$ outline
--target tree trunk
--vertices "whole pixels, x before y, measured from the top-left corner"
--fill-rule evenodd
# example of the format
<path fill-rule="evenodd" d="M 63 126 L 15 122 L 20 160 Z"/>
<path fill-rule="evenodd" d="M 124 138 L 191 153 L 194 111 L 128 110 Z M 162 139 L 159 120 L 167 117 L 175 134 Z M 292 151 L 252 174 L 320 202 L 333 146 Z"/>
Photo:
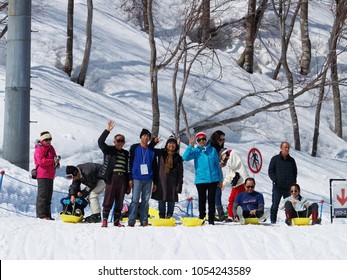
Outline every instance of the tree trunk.
<path fill-rule="evenodd" d="M 334 24 L 332 35 L 329 41 L 330 42 L 331 58 L 332 59 L 331 66 L 331 77 L 332 83 L 334 111 L 335 125 L 335 133 L 338 137 L 342 138 L 343 134 L 343 130 L 341 100 L 339 86 L 338 78 L 337 59 L 337 55 L 336 51 L 337 47 L 337 43 L 339 39 L 342 35 L 341 33 L 345 24 L 346 19 L 347 15 L 347 5 L 346 1 L 336 0 L 336 18 Z"/>
<path fill-rule="evenodd" d="M 311 156 L 315 157 L 317 156 L 318 144 L 319 133 L 320 123 L 320 115 L 323 101 L 325 88 L 326 76 L 326 71 L 325 71 L 322 76 L 321 81 L 319 95 L 317 104 L 316 109 L 314 127 L 314 131 L 312 143 L 312 147 Z"/>
<path fill-rule="evenodd" d="M 248 73 L 253 73 L 253 67 L 254 51 L 254 47 L 256 23 L 255 17 L 256 7 L 256 0 L 249 0 L 248 3 L 248 14 L 246 22 L 246 37 L 245 58 L 244 68 Z"/>
<path fill-rule="evenodd" d="M 308 18 L 308 0 L 301 0 L 300 19 L 301 40 L 302 46 L 302 53 L 300 63 L 300 74 L 304 75 L 308 75 L 310 71 L 311 51 L 311 42 L 309 37 Z"/>
<path fill-rule="evenodd" d="M 68 0 L 67 21 L 67 31 L 66 52 L 66 56 L 65 63 L 63 69 L 64 73 L 65 71 L 70 78 L 71 76 L 73 65 L 73 29 L 74 9 L 74 0 Z"/>
<path fill-rule="evenodd" d="M 257 9 L 255 19 L 255 28 L 253 37 L 253 41 L 252 43 L 254 47 L 254 42 L 257 36 L 265 11 L 267 7 L 268 0 L 262 0 L 262 1 Z M 245 50 L 237 61 L 237 63 L 240 67 L 244 68 L 246 51 L 246 47 Z"/>
<path fill-rule="evenodd" d="M 158 77 L 157 59 L 156 46 L 154 36 L 154 28 L 152 10 L 152 0 L 147 0 L 148 28 L 149 43 L 151 51 L 150 62 L 150 78 L 152 98 L 152 135 L 155 137 L 159 135 L 160 117 L 160 113 L 158 97 L 158 82 L 157 75 Z"/>
<path fill-rule="evenodd" d="M 288 97 L 289 99 L 293 98 L 294 94 L 294 84 L 292 72 L 290 70 L 287 61 L 287 56 L 288 42 L 286 39 L 286 25 L 285 23 L 288 12 L 289 11 L 285 9 L 286 7 L 282 0 L 278 0 L 278 8 L 279 6 L 278 13 L 273 0 L 272 1 L 275 13 L 277 15 L 279 23 L 281 36 L 281 58 L 280 60 L 283 65 L 286 75 L 288 83 Z M 301 150 L 300 135 L 299 124 L 295 106 L 294 98 L 293 100 L 289 102 L 289 107 L 292 123 L 294 142 L 294 146 L 296 150 Z"/>
<path fill-rule="evenodd" d="M 82 86 L 84 86 L 86 75 L 88 69 L 90 57 L 92 41 L 92 32 L 93 12 L 93 1 L 91 0 L 87 0 L 88 6 L 87 26 L 86 27 L 86 45 L 83 59 L 80 72 L 77 81 L 77 83 L 81 85 Z"/>
<path fill-rule="evenodd" d="M 143 18 L 144 31 L 148 34 L 149 34 L 149 26 L 148 15 L 148 11 L 147 9 L 148 5 L 147 0 L 142 0 Z"/>
<path fill-rule="evenodd" d="M 210 36 L 210 20 L 211 22 L 210 15 L 210 0 L 203 0 L 202 5 L 202 13 L 200 21 L 201 37 L 201 43 L 205 43 L 209 40 Z"/>
<path fill-rule="evenodd" d="M 293 14 L 291 22 L 288 29 L 286 40 L 285 39 L 286 44 L 286 48 L 288 48 L 292 32 L 293 32 L 294 27 L 297 15 L 299 13 L 300 9 L 301 5 L 300 7 L 301 2 L 299 1 L 296 7 L 296 9 L 294 13 Z M 272 79 L 276 80 L 277 78 L 282 65 L 282 63 L 281 59 L 280 59 L 277 65 L 273 74 Z M 274 0 L 271 0 L 275 11 Z M 282 3 L 284 1 L 281 0 L 280 2 Z M 280 4 L 282 5 L 284 4 Z"/>

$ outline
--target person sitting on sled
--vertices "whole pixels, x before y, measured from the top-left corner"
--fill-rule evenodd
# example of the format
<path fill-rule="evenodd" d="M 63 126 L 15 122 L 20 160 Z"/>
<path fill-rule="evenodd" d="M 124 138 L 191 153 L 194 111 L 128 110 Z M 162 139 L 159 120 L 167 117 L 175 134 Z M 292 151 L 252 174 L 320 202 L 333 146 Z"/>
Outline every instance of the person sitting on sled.
<path fill-rule="evenodd" d="M 300 195 L 300 188 L 299 184 L 293 184 L 290 189 L 291 196 L 285 198 L 279 208 L 281 209 L 285 209 L 285 213 L 286 217 L 285 223 L 289 226 L 291 225 L 291 219 L 298 217 L 310 217 L 312 214 L 312 225 L 316 224 L 320 224 L 321 220 L 318 217 L 318 204 L 314 203 L 310 204 L 309 201 Z"/>
<path fill-rule="evenodd" d="M 60 201 L 63 206 L 63 213 L 65 214 L 69 214 L 79 216 L 84 215 L 84 209 L 88 204 L 88 202 L 84 197 L 83 193 L 81 189 L 80 184 L 71 184 L 69 188 L 69 193 L 67 197 L 61 199 Z M 73 176 L 71 177 L 75 177 L 78 173 L 79 172 L 77 168 L 72 169 L 67 171 L 71 171 L 71 174 L 67 174 Z"/>
<path fill-rule="evenodd" d="M 260 218 L 262 222 L 266 219 L 264 212 L 264 199 L 263 195 L 255 190 L 255 179 L 250 177 L 244 181 L 245 188 L 245 192 L 242 192 L 237 195 L 233 207 L 233 211 L 236 222 L 240 221 L 241 223 L 244 218 L 249 218 L 253 217 L 256 218 Z"/>

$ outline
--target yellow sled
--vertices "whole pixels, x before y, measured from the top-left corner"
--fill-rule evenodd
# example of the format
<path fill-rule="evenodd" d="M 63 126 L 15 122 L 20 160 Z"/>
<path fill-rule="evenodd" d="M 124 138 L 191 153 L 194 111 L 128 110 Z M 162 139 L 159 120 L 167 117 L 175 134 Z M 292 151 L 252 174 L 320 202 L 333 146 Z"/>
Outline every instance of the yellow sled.
<path fill-rule="evenodd" d="M 203 225 L 205 220 L 204 219 L 200 219 L 196 217 L 186 217 L 184 218 L 180 218 L 180 220 L 184 226 L 190 227 L 199 226 Z"/>
<path fill-rule="evenodd" d="M 168 226 L 170 227 L 175 226 L 176 222 L 176 220 L 172 217 L 168 219 L 160 218 L 149 218 L 149 222 L 150 222 L 152 226 Z"/>
<path fill-rule="evenodd" d="M 302 218 L 292 218 L 291 221 L 292 225 L 295 226 L 303 226 L 310 225 L 310 222 L 311 218 L 310 218 L 300 217 Z"/>
<path fill-rule="evenodd" d="M 243 225 L 244 224 L 259 224 L 259 219 L 257 218 L 252 217 L 254 218 L 245 218 L 244 221 Z"/>
<path fill-rule="evenodd" d="M 83 215 L 80 216 L 70 215 L 62 213 L 61 212 L 60 216 L 63 222 L 68 223 L 78 223 L 82 221 L 83 219 Z"/>
<path fill-rule="evenodd" d="M 153 218 L 159 218 L 159 210 L 158 210 L 154 208 L 149 208 L 149 212 L 148 212 L 150 217 Z M 128 217 L 124 217 L 120 220 L 123 222 L 127 222 L 128 221 Z M 140 222 L 137 218 L 136 222 Z"/>

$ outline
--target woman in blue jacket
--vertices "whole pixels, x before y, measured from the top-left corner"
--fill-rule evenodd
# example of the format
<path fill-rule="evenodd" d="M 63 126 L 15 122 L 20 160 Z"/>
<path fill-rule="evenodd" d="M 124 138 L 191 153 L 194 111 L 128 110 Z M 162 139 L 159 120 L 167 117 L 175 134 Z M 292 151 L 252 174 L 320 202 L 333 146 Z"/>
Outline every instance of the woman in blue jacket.
<path fill-rule="evenodd" d="M 215 200 L 216 188 L 222 186 L 222 175 L 219 163 L 219 157 L 217 151 L 207 141 L 206 133 L 200 132 L 195 135 L 197 136 L 191 138 L 188 146 L 182 157 L 184 161 L 194 160 L 195 174 L 195 183 L 197 188 L 199 201 L 199 218 L 204 219 L 206 215 L 206 198 L 208 202 L 208 218 L 209 224 L 214 225 L 215 205 Z M 194 147 L 194 140 L 196 141 L 198 147 Z"/>

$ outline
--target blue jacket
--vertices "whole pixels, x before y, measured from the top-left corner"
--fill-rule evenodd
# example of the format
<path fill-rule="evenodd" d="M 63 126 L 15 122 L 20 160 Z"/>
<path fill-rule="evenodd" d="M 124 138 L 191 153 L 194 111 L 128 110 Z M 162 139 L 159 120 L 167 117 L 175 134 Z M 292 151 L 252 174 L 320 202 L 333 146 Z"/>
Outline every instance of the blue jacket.
<path fill-rule="evenodd" d="M 214 148 L 208 143 L 205 147 L 201 146 L 193 147 L 190 144 L 185 151 L 182 157 L 184 161 L 189 161 L 194 159 L 195 173 L 195 184 L 207 183 L 218 182 L 223 182 L 222 176 L 222 172 L 219 163 L 219 157 L 217 152 L 215 148 Z"/>
<path fill-rule="evenodd" d="M 251 192 L 253 193 L 242 192 L 237 195 L 235 199 L 233 207 L 234 213 L 235 215 L 236 213 L 237 206 L 241 206 L 244 212 L 245 211 L 255 210 L 260 211 L 264 211 L 264 198 L 262 194 L 256 191 Z"/>

